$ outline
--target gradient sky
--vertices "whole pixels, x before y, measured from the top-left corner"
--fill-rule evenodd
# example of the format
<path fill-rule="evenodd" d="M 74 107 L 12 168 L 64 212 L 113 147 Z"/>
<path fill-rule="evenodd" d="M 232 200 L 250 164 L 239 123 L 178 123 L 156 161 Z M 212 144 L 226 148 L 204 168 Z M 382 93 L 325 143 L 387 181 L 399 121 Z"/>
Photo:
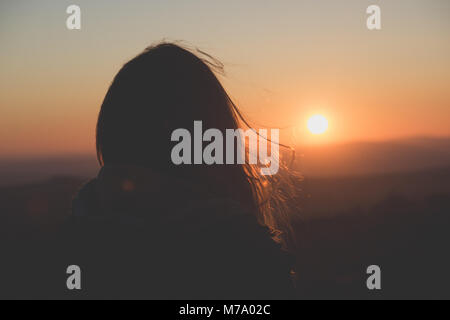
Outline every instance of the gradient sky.
<path fill-rule="evenodd" d="M 93 152 L 95 123 L 99 108 L 111 80 L 122 64 L 149 45 L 163 39 L 184 40 L 185 44 L 198 47 L 224 62 L 227 74 L 222 80 L 231 95 L 252 123 L 285 129 L 282 135 L 287 143 L 293 144 L 363 140 L 382 140 L 413 136 L 450 136 L 450 0 L 410 0 L 382 1 L 378 0 L 310 1 L 157 1 L 100 1 L 21 1 L 15 0 L 0 2 L 0 107 L 0 156 Z M 325 114 L 330 124 L 329 131 L 321 136 L 313 136 L 305 131 L 308 117 L 317 113 Z M 82 13 L 82 30 L 72 32 L 66 28 L 66 7 L 71 4 L 80 5 Z M 382 31 L 369 31 L 366 27 L 366 9 L 371 3 L 381 6 Z"/>

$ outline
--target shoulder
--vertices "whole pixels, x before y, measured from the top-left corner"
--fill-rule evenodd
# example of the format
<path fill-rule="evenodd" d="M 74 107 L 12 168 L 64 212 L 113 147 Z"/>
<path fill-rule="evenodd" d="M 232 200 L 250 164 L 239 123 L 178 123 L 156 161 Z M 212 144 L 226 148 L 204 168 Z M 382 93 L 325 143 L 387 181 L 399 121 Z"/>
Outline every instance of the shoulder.
<path fill-rule="evenodd" d="M 294 264 L 294 259 L 290 254 L 282 249 L 280 244 L 274 241 L 270 229 L 258 223 L 256 216 L 235 205 L 231 205 L 226 209 L 232 211 L 212 228 L 210 239 L 215 239 L 207 244 L 215 254 L 211 255 L 220 265 L 223 287 L 234 286 L 230 297 L 234 298 L 238 297 L 247 299 L 288 298 L 294 298 L 294 286 L 290 274 Z M 215 243 L 215 249 L 211 248 L 211 243 Z"/>

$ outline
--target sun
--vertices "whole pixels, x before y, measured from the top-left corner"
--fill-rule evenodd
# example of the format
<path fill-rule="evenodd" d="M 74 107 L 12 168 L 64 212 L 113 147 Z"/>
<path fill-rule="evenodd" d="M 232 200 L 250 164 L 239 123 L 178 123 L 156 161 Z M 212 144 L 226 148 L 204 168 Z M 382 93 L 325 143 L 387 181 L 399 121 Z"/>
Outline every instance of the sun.
<path fill-rule="evenodd" d="M 311 117 L 310 117 L 307 123 L 307 126 L 310 132 L 314 134 L 321 134 L 325 132 L 328 128 L 328 122 L 326 118 L 324 116 L 320 115 L 315 115 Z"/>

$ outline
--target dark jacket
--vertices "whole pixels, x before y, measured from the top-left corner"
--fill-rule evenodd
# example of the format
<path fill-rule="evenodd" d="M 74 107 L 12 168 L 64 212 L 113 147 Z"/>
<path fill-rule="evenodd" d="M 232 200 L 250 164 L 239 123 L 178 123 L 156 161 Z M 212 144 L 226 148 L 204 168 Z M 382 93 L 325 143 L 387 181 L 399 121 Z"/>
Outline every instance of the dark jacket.
<path fill-rule="evenodd" d="M 192 182 L 188 184 L 181 179 L 168 178 L 146 169 L 133 167 L 103 167 L 96 178 L 81 189 L 73 202 L 73 213 L 65 233 L 68 241 L 67 260 L 81 267 L 82 273 L 82 290 L 75 294 L 88 298 L 227 299 L 292 298 L 293 288 L 289 277 L 290 259 L 271 238 L 268 230 L 258 224 L 255 217 L 232 200 L 220 198 Z"/>

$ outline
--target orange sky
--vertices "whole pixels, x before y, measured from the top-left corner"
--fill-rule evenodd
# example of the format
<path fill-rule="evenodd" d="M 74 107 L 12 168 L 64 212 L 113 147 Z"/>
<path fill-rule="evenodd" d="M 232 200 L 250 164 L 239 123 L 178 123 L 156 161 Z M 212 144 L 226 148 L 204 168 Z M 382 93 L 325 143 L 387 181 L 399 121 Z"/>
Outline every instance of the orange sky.
<path fill-rule="evenodd" d="M 365 10 L 373 1 L 271 1 L 262 6 L 260 1 L 228 1 L 221 4 L 210 1 L 170 1 L 98 1 L 76 1 L 82 11 L 82 31 L 68 31 L 65 26 L 66 8 L 71 1 L 2 1 L 0 5 L 0 38 L 2 45 L 0 56 L 0 156 L 35 154 L 93 152 L 96 116 L 109 83 L 122 64 L 150 44 L 161 39 L 180 40 L 210 53 L 224 62 L 228 76 L 221 80 L 252 123 L 286 129 L 281 133 L 285 142 L 293 144 L 363 140 L 381 140 L 412 136 L 450 136 L 450 1 L 375 1 L 381 7 L 382 31 L 367 31 Z M 329 130 L 321 136 L 313 136 L 305 130 L 308 116 L 319 113 L 329 119 Z"/>

